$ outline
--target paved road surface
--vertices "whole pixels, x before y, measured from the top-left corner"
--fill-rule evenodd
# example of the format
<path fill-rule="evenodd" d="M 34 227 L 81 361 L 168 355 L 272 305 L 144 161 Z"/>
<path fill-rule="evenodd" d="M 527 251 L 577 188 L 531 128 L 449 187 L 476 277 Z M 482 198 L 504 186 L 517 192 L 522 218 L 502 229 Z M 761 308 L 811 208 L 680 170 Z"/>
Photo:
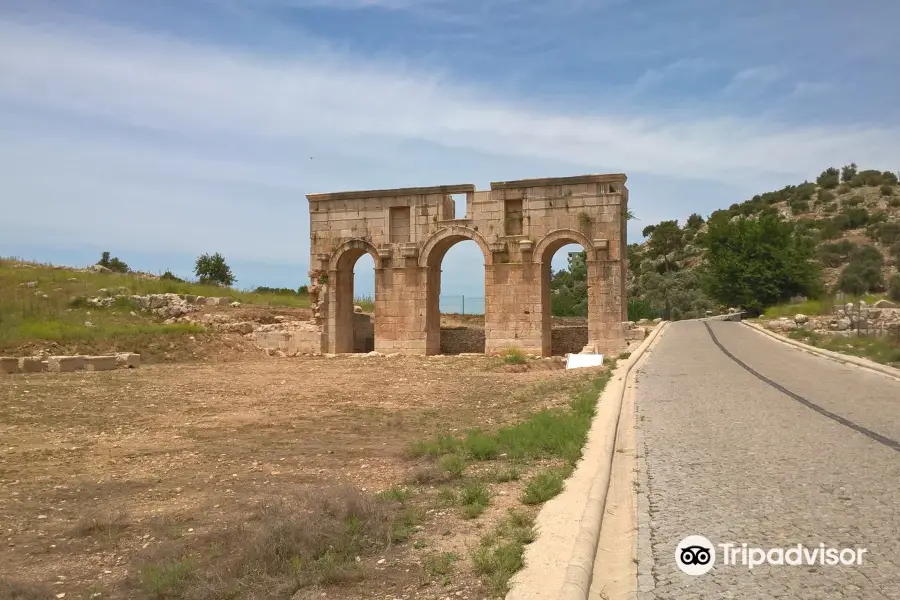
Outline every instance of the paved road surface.
<path fill-rule="evenodd" d="M 638 545 L 640 599 L 740 598 L 857 599 L 900 600 L 900 381 L 809 354 L 770 339 L 738 323 L 691 321 L 671 324 L 637 376 L 639 447 L 645 454 L 646 468 L 642 478 L 639 522 L 645 524 Z M 715 544 L 730 542 L 768 549 L 801 545 L 809 547 L 866 547 L 862 566 L 721 566 L 721 549 L 714 570 L 699 576 L 684 575 L 674 563 L 678 541 L 690 534 L 704 535 Z M 800 398 L 795 399 L 741 366 L 734 358 Z"/>

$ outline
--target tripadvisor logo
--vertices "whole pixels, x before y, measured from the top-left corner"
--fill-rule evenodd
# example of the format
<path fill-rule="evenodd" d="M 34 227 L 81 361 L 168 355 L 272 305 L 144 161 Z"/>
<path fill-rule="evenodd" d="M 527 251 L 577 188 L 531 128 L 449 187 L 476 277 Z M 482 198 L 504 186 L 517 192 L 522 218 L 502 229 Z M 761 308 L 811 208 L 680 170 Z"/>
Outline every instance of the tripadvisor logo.
<path fill-rule="evenodd" d="M 680 570 L 687 574 L 697 576 L 707 573 L 715 564 L 716 553 L 714 545 L 706 537 L 698 535 L 691 535 L 681 540 L 677 546 L 675 554 L 676 562 Z"/>
<path fill-rule="evenodd" d="M 741 565 L 751 569 L 763 565 L 787 566 L 816 565 L 825 566 L 848 565 L 860 565 L 867 548 L 841 548 L 827 547 L 823 542 L 814 547 L 797 544 L 789 547 L 764 549 L 746 544 L 722 543 L 714 545 L 708 538 L 698 535 L 690 535 L 681 540 L 676 547 L 675 556 L 676 563 L 680 570 L 689 575 L 698 576 L 709 572 L 717 562 L 717 554 L 720 558 L 718 563 L 723 566 Z"/>

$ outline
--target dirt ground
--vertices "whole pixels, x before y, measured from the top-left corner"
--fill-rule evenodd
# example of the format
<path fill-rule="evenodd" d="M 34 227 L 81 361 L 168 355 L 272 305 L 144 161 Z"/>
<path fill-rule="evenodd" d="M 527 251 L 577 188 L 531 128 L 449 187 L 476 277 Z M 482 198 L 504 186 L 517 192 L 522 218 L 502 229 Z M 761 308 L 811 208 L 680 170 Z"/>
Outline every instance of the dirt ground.
<path fill-rule="evenodd" d="M 175 597 L 148 594 L 133 582 L 141 564 L 155 548 L 177 539 L 182 543 L 243 522 L 260 503 L 334 485 L 349 485 L 371 494 L 405 483 L 422 462 L 408 456 L 409 443 L 441 433 L 459 433 L 473 426 L 492 429 L 539 409 L 564 403 L 570 390 L 591 374 L 566 372 L 557 361 L 534 361 L 525 370 L 482 357 L 399 357 L 275 358 L 246 357 L 231 363 L 157 364 L 130 371 L 26 374 L 0 378 L 0 597 L 4 577 L 34 591 L 20 598 L 132 598 Z M 523 482 L 492 483 L 494 497 L 488 510 L 477 519 L 465 520 L 454 511 L 428 507 L 410 539 L 375 555 L 359 557 L 370 572 L 364 579 L 318 590 L 313 597 L 368 598 L 490 598 L 472 570 L 469 556 L 478 539 L 517 502 Z M 422 569 L 423 562 L 435 552 L 452 552 L 459 557 L 453 570 L 439 577 Z M 424 496 L 435 489 L 420 485 Z"/>

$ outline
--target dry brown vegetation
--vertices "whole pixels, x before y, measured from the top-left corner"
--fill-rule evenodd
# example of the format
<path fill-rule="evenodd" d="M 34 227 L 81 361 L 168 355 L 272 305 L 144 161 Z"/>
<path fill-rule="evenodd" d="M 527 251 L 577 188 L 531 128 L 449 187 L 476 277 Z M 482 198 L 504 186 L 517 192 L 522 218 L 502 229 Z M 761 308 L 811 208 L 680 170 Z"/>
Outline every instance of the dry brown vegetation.
<path fill-rule="evenodd" d="M 66 593 L 65 598 L 309 598 L 434 597 L 484 598 L 501 596 L 509 575 L 521 566 L 522 546 L 532 538 L 531 520 L 540 506 L 524 504 L 526 488 L 544 480 L 544 471 L 565 469 L 579 452 L 568 439 L 590 419 L 598 372 L 571 373 L 553 361 L 531 361 L 523 367 L 488 358 L 342 357 L 273 360 L 257 358 L 222 364 L 153 365 L 133 371 L 20 375 L 0 378 L 0 515 L 4 536 L 0 552 L 0 597 L 31 599 Z M 533 439 L 539 428 L 553 439 Z"/>

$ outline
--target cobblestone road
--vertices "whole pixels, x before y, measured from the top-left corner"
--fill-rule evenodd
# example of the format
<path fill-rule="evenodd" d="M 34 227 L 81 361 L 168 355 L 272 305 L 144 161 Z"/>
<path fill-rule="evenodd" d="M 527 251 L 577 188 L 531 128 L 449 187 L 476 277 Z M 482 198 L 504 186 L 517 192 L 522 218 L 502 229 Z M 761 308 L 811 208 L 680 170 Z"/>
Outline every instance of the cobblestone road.
<path fill-rule="evenodd" d="M 851 598 L 900 600 L 900 451 L 889 443 L 900 441 L 900 381 L 809 354 L 772 340 L 738 323 L 693 321 L 671 324 L 637 376 L 638 448 L 643 452 L 639 509 L 638 574 L 641 599 L 739 598 L 744 599 L 794 598 L 803 599 Z M 720 548 L 713 571 L 696 577 L 682 573 L 674 563 L 677 542 L 691 534 L 704 535 L 715 544 L 730 542 L 768 549 L 793 546 L 866 547 L 862 566 L 722 566 Z M 712 334 L 726 350 L 759 374 L 832 414 L 817 412 L 746 370 L 715 344 Z"/>

